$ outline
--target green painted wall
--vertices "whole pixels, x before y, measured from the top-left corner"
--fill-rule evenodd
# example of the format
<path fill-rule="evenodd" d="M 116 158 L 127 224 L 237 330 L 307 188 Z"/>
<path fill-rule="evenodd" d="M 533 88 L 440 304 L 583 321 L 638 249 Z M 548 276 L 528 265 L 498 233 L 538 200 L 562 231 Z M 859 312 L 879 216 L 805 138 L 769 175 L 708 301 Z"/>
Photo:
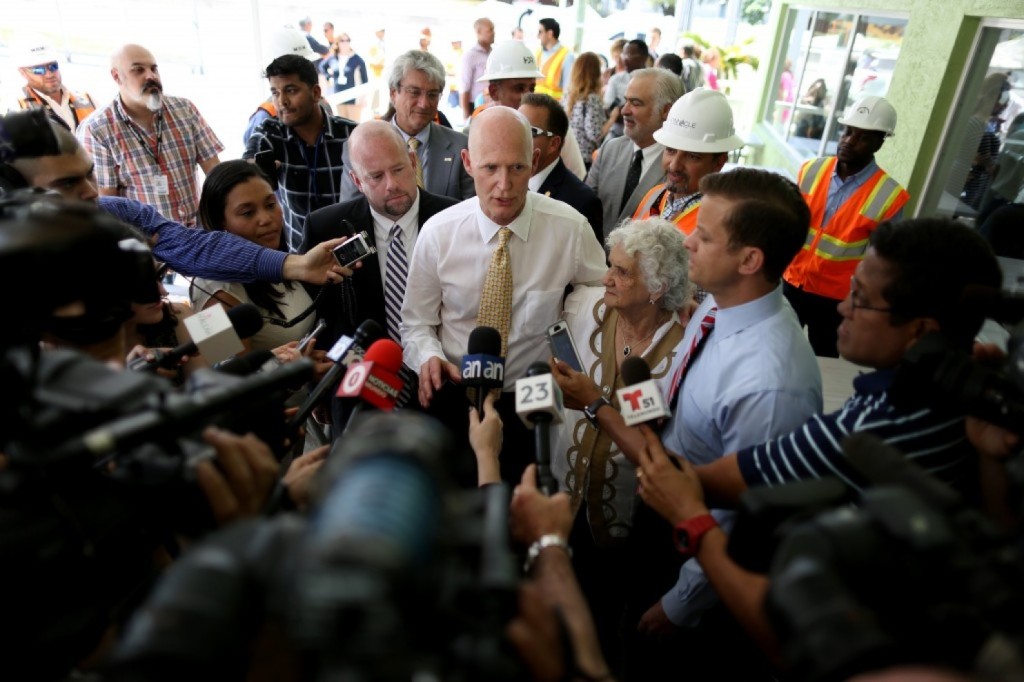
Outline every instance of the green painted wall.
<path fill-rule="evenodd" d="M 764 55 L 760 103 L 755 113 L 763 111 L 768 99 L 775 96 L 774 74 L 777 67 L 774 45 L 785 38 L 783 27 L 786 14 L 791 7 L 813 7 L 824 10 L 868 13 L 872 10 L 903 14 L 909 18 L 898 61 L 887 96 L 898 112 L 897 134 L 888 140 L 878 155 L 879 164 L 907 187 L 912 196 L 911 212 L 915 206 L 941 142 L 941 134 L 967 61 L 972 43 L 982 20 L 986 18 L 1024 19 L 1024 2 L 1018 0 L 832 0 L 827 3 L 776 2 L 773 7 L 771 36 L 775 43 L 767 47 Z M 767 131 L 762 123 L 750 121 L 765 143 L 761 165 L 785 168 L 795 174 L 799 164 Z"/>

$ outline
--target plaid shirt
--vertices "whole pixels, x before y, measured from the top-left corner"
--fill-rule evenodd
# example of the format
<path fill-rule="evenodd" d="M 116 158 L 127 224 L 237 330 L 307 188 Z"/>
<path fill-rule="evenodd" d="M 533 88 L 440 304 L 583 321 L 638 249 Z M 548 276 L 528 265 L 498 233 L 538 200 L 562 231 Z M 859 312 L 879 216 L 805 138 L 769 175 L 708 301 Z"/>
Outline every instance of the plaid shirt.
<path fill-rule="evenodd" d="M 342 160 L 344 144 L 356 125 L 355 121 L 324 114 L 324 130 L 314 146 L 308 145 L 289 127 L 276 118 L 267 119 L 256 128 L 249 140 L 243 158 L 252 159 L 258 151 L 272 151 L 274 160 L 279 161 L 277 194 L 283 210 L 288 251 L 297 252 L 302 242 L 306 217 L 314 210 L 339 203 L 342 196 L 342 178 L 345 171 Z M 312 166 L 316 172 L 309 173 Z"/>
<path fill-rule="evenodd" d="M 152 205 L 163 215 L 185 225 L 195 225 L 198 205 L 196 165 L 216 156 L 224 147 L 193 104 L 187 99 L 168 96 L 163 97 L 163 107 L 151 131 L 145 131 L 129 118 L 118 96 L 108 105 L 97 111 L 78 127 L 77 134 L 83 146 L 95 162 L 97 183 L 101 189 L 117 189 L 119 195 Z M 157 191 L 156 178 L 162 175 L 167 179 L 167 193 Z"/>

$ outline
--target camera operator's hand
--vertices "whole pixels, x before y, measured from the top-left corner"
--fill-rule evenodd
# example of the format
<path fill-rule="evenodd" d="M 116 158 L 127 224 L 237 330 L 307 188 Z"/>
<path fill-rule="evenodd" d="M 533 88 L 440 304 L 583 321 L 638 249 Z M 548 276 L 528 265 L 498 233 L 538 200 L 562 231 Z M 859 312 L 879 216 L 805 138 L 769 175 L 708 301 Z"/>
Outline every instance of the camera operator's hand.
<path fill-rule="evenodd" d="M 563 394 L 564 406 L 569 409 L 582 410 L 602 396 L 601 390 L 589 376 L 582 372 L 577 372 L 566 363 L 555 358 L 550 358 L 549 363 L 551 373 Z"/>
<path fill-rule="evenodd" d="M 296 507 L 301 511 L 305 511 L 309 501 L 309 494 L 311 482 L 322 467 L 330 450 L 330 443 L 305 453 L 294 460 L 285 474 L 282 482 L 286 489 L 289 496 Z"/>
<path fill-rule="evenodd" d="M 333 249 L 344 241 L 343 237 L 321 243 L 311 248 L 305 255 L 291 254 L 286 257 L 282 271 L 282 279 L 287 280 L 296 280 L 318 285 L 330 283 L 340 283 L 344 278 L 353 276 L 354 269 L 342 267 L 334 256 Z M 356 263 L 355 268 L 361 267 L 361 263 Z"/>
<path fill-rule="evenodd" d="M 685 520 L 708 513 L 699 479 L 692 465 L 682 457 L 675 457 L 667 453 L 657 435 L 646 424 L 639 427 L 644 435 L 645 445 L 641 450 L 639 459 L 641 466 L 637 471 L 638 491 L 644 502 L 673 525 Z M 675 463 L 669 458 L 674 457 Z"/>
<path fill-rule="evenodd" d="M 539 491 L 536 484 L 536 464 L 530 464 L 524 472 L 520 484 L 514 488 L 510 509 L 510 525 L 513 538 L 527 547 L 545 535 L 554 534 L 564 539 L 568 539 L 573 523 L 573 517 L 570 510 L 570 500 L 567 494 L 561 492 L 549 497 Z"/>
<path fill-rule="evenodd" d="M 210 461 L 201 462 L 196 469 L 197 483 L 209 502 L 214 518 L 219 525 L 224 525 L 238 519 L 259 514 L 277 481 L 279 467 L 268 446 L 252 434 L 240 436 L 212 427 L 203 431 L 203 439 L 216 449 L 216 466 Z"/>
<path fill-rule="evenodd" d="M 483 485 L 500 481 L 500 473 L 499 458 L 502 446 L 503 434 L 503 423 L 495 407 L 496 398 L 494 393 L 489 391 L 484 402 L 484 412 L 482 420 L 473 405 L 469 409 L 469 439 L 471 447 L 476 457 L 478 469 L 478 485 Z"/>

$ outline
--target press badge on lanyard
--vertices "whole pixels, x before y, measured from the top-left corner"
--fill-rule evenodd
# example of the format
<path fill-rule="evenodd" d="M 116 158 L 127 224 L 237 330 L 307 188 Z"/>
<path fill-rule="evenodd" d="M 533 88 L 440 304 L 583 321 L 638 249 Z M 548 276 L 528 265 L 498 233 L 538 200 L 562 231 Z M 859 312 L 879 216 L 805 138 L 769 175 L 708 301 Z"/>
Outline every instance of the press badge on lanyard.
<path fill-rule="evenodd" d="M 169 184 L 168 177 L 163 174 L 159 174 L 152 176 L 151 183 L 152 189 L 156 194 L 165 196 L 169 194 Z"/>

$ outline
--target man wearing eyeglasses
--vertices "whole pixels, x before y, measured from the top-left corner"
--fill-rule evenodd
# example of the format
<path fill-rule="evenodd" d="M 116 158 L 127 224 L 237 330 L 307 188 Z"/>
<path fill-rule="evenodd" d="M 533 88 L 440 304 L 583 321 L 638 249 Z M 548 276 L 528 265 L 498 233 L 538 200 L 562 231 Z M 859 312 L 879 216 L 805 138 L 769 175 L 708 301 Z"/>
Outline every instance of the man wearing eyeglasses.
<path fill-rule="evenodd" d="M 87 93 L 73 93 L 63 86 L 57 52 L 48 45 L 39 43 L 28 46 L 22 52 L 19 62 L 19 71 L 27 83 L 22 90 L 24 96 L 18 100 L 21 110 L 45 109 L 49 118 L 72 132 L 95 110 L 95 105 Z"/>
<path fill-rule="evenodd" d="M 467 173 L 461 161 L 461 151 L 467 148 L 468 141 L 465 135 L 437 123 L 438 105 L 445 88 L 445 67 L 436 56 L 421 50 L 411 50 L 396 58 L 389 75 L 389 89 L 393 113 L 390 120 L 415 155 L 417 183 L 419 187 L 435 195 L 461 200 L 475 195 L 473 180 Z M 347 201 L 360 196 L 359 190 L 348 173 L 342 179 L 341 201 Z M 350 167 L 349 152 L 346 145 L 343 158 L 344 166 Z"/>

